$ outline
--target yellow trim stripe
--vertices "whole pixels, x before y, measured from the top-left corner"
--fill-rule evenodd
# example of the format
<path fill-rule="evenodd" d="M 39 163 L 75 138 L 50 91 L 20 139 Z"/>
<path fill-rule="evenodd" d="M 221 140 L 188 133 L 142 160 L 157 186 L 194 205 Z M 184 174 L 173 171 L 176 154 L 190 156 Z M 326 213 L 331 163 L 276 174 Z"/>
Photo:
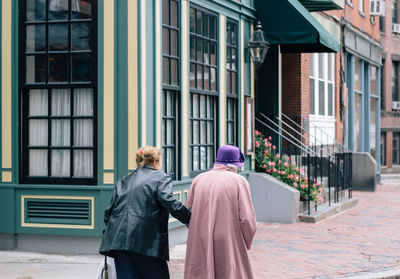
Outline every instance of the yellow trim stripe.
<path fill-rule="evenodd" d="M 189 162 L 188 152 L 189 140 L 189 128 L 188 130 L 189 120 L 188 112 L 189 104 L 189 53 L 189 37 L 188 33 L 189 19 L 189 8 L 188 1 L 183 1 L 182 5 L 183 5 L 181 18 L 182 18 L 181 46 L 182 52 L 182 69 L 181 73 L 182 77 L 182 121 L 183 125 L 182 130 L 183 137 L 182 138 L 182 154 L 183 162 Z M 189 164 L 184 163 L 182 166 L 182 176 L 189 176 Z"/>
<path fill-rule="evenodd" d="M 147 87 L 146 84 L 147 79 L 146 74 L 146 16 L 145 18 L 146 12 L 146 1 L 140 1 L 140 15 L 141 36 L 140 40 L 141 44 L 141 55 L 140 53 L 141 61 L 140 69 L 141 77 L 141 134 L 141 144 L 142 146 L 146 145 L 147 131 L 147 120 L 146 113 L 147 115 L 146 104 Z"/>
<path fill-rule="evenodd" d="M 21 227 L 27 227 L 50 228 L 58 228 L 79 229 L 94 229 L 94 197 L 71 196 L 55 196 L 35 195 L 21 195 Z M 59 224 L 54 224 L 32 223 L 26 223 L 24 218 L 25 214 L 25 199 L 66 199 L 83 200 L 87 200 L 91 201 L 91 225 L 79 225 Z"/>
<path fill-rule="evenodd" d="M 12 182 L 12 172 L 10 171 L 2 171 L 2 182 Z"/>
<path fill-rule="evenodd" d="M 2 42 L 1 46 L 2 55 L 1 59 L 2 59 L 1 65 L 2 69 L 1 74 L 1 113 L 2 121 L 1 119 L 2 155 L 2 168 L 12 168 L 12 133 L 11 135 L 12 127 L 12 97 L 11 70 L 12 44 L 11 46 L 12 38 L 12 0 L 3 0 L 2 3 Z"/>
<path fill-rule="evenodd" d="M 157 147 L 161 148 L 162 134 L 161 124 L 162 114 L 161 110 L 162 90 L 161 84 L 162 76 L 161 61 L 162 57 L 161 38 L 161 11 L 160 13 L 161 5 L 161 1 L 155 1 L 155 11 L 156 15 L 155 20 L 156 25 L 155 38 L 156 60 L 155 58 L 156 66 L 156 82 L 155 86 L 156 92 L 156 113 L 155 111 L 156 117 L 156 143 Z"/>
<path fill-rule="evenodd" d="M 138 149 L 138 78 L 138 49 L 137 22 L 138 18 L 137 9 L 137 0 L 129 0 L 128 3 L 128 70 L 128 169 L 133 170 L 136 166 L 136 153 Z"/>
<path fill-rule="evenodd" d="M 243 151 L 245 150 L 244 141 L 245 130 L 244 123 L 244 115 L 245 103 L 244 99 L 245 81 L 244 65 L 245 67 L 244 60 L 245 51 L 244 40 L 244 22 L 242 19 L 240 22 L 240 36 L 241 56 L 241 69 L 240 67 L 241 75 L 240 73 L 241 79 L 241 89 L 239 93 L 240 94 L 241 106 L 241 114 L 240 118 L 241 131 L 241 150 Z"/>
<path fill-rule="evenodd" d="M 108 0 L 104 2 L 104 94 L 104 130 L 103 134 L 104 138 L 104 170 L 114 170 L 114 0 Z"/>
<path fill-rule="evenodd" d="M 220 21 L 219 44 L 220 48 L 219 51 L 220 55 L 219 62 L 220 73 L 219 92 L 219 117 L 220 121 L 219 125 L 220 133 L 220 146 L 225 145 L 226 141 L 226 82 L 226 17 L 221 13 L 219 23 Z"/>
<path fill-rule="evenodd" d="M 114 184 L 114 173 L 110 172 L 112 173 L 108 172 L 104 172 L 103 175 L 103 180 L 104 184 Z"/>

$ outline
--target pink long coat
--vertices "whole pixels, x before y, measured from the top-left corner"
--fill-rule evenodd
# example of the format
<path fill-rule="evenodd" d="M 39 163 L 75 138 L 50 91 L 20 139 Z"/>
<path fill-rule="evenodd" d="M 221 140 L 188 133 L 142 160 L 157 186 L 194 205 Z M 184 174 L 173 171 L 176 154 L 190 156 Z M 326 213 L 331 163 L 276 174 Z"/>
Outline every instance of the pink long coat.
<path fill-rule="evenodd" d="M 184 277 L 186 279 L 252 279 L 253 275 L 247 251 L 250 247 L 256 231 L 256 219 L 248 183 L 246 179 L 230 170 L 221 164 L 216 164 L 213 169 L 196 177 L 191 185 L 186 205 L 192 209 L 192 213 L 189 228 Z"/>

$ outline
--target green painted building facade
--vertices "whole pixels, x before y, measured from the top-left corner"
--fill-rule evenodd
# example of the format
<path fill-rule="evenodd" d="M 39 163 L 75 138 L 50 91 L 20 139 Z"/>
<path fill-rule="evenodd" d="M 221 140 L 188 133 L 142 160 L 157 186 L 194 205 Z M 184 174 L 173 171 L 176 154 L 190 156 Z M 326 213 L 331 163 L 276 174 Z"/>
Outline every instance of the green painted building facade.
<path fill-rule="evenodd" d="M 173 194 L 184 202 L 192 179 L 196 175 L 212 167 L 217 148 L 226 143 L 235 144 L 248 152 L 242 174 L 246 175 L 254 169 L 251 110 L 245 110 L 245 102 L 250 109 L 254 93 L 254 65 L 250 61 L 246 46 L 253 28 L 256 11 L 252 0 L 233 1 L 229 0 L 206 1 L 202 0 L 98 0 L 1 0 L 1 65 L 0 232 L 0 248 L 51 251 L 49 247 L 41 247 L 42 240 L 53 240 L 55 250 L 89 252 L 95 251 L 104 228 L 103 213 L 109 202 L 115 182 L 136 168 L 135 153 L 142 145 L 154 145 L 162 148 L 164 170 L 174 178 Z M 172 218 L 170 224 L 171 231 L 178 230 L 182 226 Z"/>

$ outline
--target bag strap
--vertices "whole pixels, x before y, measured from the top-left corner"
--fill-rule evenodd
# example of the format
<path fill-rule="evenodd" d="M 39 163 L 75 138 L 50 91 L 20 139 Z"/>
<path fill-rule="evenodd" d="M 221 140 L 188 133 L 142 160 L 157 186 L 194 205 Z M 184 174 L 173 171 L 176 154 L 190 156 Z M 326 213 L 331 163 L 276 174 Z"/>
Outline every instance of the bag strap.
<path fill-rule="evenodd" d="M 105 275 L 104 279 L 108 279 L 109 278 L 108 275 L 108 267 L 107 260 L 107 256 L 105 256 L 104 271 L 105 271 L 104 274 Z"/>

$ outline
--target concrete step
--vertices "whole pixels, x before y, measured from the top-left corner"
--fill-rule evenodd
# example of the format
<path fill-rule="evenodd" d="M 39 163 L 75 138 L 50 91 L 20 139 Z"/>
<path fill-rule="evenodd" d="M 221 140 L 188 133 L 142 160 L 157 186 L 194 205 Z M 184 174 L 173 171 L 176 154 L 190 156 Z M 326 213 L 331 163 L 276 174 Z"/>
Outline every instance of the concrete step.
<path fill-rule="evenodd" d="M 358 203 L 358 198 L 343 198 L 340 202 L 336 203 L 331 203 L 331 207 L 330 205 L 326 203 L 321 205 L 317 207 L 317 211 L 316 212 L 313 206 L 310 213 L 308 216 L 308 212 L 302 213 L 298 215 L 299 219 L 300 222 L 317 223 L 326 219 L 330 217 L 334 216 L 351 208 L 357 205 Z"/>

